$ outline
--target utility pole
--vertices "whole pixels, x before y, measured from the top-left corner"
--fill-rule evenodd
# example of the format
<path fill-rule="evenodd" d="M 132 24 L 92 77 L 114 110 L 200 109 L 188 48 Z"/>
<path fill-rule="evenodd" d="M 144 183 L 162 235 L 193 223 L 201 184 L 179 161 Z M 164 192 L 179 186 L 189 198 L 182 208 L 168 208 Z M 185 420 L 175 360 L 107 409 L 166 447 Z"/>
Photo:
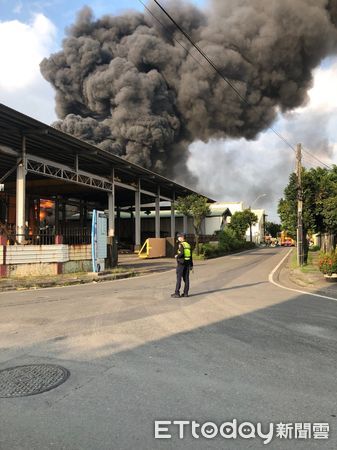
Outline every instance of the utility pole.
<path fill-rule="evenodd" d="M 296 155 L 297 161 L 296 168 L 298 185 L 297 186 L 298 211 L 297 214 L 297 262 L 299 266 L 303 266 L 304 262 L 304 256 L 303 233 L 303 201 L 302 178 L 302 148 L 301 144 L 297 144 L 297 150 Z"/>

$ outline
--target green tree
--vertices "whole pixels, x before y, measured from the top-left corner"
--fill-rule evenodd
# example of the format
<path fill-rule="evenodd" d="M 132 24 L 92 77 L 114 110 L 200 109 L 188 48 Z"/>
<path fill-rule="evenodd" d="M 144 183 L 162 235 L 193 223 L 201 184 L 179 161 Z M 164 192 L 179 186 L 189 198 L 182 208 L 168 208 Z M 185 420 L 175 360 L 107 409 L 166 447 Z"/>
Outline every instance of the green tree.
<path fill-rule="evenodd" d="M 270 222 L 266 222 L 265 229 L 266 229 L 266 233 L 270 234 L 273 237 L 277 237 L 277 234 L 281 232 L 281 225 L 276 223 Z"/>
<path fill-rule="evenodd" d="M 333 196 L 326 199 L 322 202 L 323 208 L 322 212 L 323 218 L 323 224 L 326 231 L 333 234 L 337 234 L 337 196 Z"/>
<path fill-rule="evenodd" d="M 328 232 L 333 233 L 337 232 L 337 216 L 336 212 L 337 202 L 337 168 L 335 165 L 331 171 L 321 168 L 309 169 L 311 170 L 303 169 L 302 174 L 303 200 L 303 232 L 305 238 L 308 233 Z M 284 191 L 284 197 L 279 201 L 278 212 L 281 218 L 282 228 L 295 237 L 297 228 L 297 196 L 298 192 L 297 181 L 297 177 L 294 173 L 290 175 L 289 182 Z M 305 262 L 307 261 L 308 247 L 304 238 L 305 248 Z"/>
<path fill-rule="evenodd" d="M 195 233 L 196 251 L 197 255 L 199 255 L 199 237 L 201 233 L 201 227 L 203 220 L 206 216 L 210 214 L 210 208 L 208 203 L 207 198 L 196 194 L 192 194 L 185 197 L 178 197 L 175 204 L 176 211 L 180 213 L 193 218 L 193 225 Z"/>
<path fill-rule="evenodd" d="M 252 227 L 258 220 L 258 218 L 250 209 L 246 209 L 243 211 L 234 213 L 231 219 L 230 228 L 234 230 L 236 234 L 239 239 L 244 240 L 247 229 Z"/>
<path fill-rule="evenodd" d="M 293 172 L 290 176 L 288 184 L 284 190 L 284 198 L 280 199 L 278 207 L 278 213 L 280 217 L 281 221 L 281 225 L 282 229 L 288 232 L 291 236 L 296 237 L 297 223 L 297 176 Z"/>

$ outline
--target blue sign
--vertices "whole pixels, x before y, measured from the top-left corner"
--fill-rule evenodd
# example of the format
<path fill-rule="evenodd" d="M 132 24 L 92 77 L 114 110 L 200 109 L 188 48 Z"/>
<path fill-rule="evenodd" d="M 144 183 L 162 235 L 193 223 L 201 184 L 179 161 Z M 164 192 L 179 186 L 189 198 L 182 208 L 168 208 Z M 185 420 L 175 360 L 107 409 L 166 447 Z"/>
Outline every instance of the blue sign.
<path fill-rule="evenodd" d="M 107 218 L 104 212 L 102 211 L 93 210 L 92 219 L 92 231 L 91 235 L 92 239 L 92 262 L 93 272 L 99 272 L 105 268 L 105 260 L 107 257 Z"/>

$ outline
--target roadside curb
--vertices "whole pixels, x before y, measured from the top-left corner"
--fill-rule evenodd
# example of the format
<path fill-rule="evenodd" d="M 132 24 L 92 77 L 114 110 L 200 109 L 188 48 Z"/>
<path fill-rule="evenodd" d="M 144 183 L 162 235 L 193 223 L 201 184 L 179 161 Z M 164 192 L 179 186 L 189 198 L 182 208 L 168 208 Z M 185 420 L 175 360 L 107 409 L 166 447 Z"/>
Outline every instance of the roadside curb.
<path fill-rule="evenodd" d="M 87 284 L 97 282 L 107 281 L 124 278 L 128 278 L 136 276 L 136 272 L 127 272 L 123 273 L 119 273 L 101 276 L 89 276 L 74 278 L 70 278 L 67 280 L 64 279 L 60 280 L 52 280 L 42 281 L 34 280 L 30 281 L 22 280 L 9 280 L 0 284 L 0 292 L 4 292 L 15 291 L 40 289 L 44 288 L 59 287 L 76 285 Z"/>
<path fill-rule="evenodd" d="M 148 276 L 168 272 L 175 270 L 175 266 L 170 267 L 160 268 L 155 269 L 151 268 L 136 270 L 132 270 L 125 272 L 99 275 L 97 274 L 84 275 L 83 277 L 55 280 L 42 281 L 34 280 L 22 280 L 18 279 L 14 280 L 10 279 L 0 283 L 0 293 L 20 291 L 33 290 L 52 288 L 56 288 L 81 285 L 93 283 L 99 283 L 107 281 L 116 281 L 131 278 Z M 229 257 L 233 255 L 249 253 L 257 249 L 256 248 L 236 251 L 217 258 L 212 258 L 204 261 L 211 261 Z"/>
<path fill-rule="evenodd" d="M 137 270 L 129 270 L 125 272 L 117 273 L 106 273 L 101 275 L 93 274 L 83 275 L 82 277 L 65 279 L 32 280 L 22 280 L 18 279 L 14 280 L 9 279 L 0 283 L 0 293 L 20 291 L 67 287 L 95 283 L 101 283 L 107 281 L 115 281 L 132 278 L 149 276 L 162 273 L 169 272 L 175 270 L 175 265 L 171 267 L 157 268 L 144 268 Z M 244 254 L 248 254 L 256 250 L 258 248 L 252 248 L 254 249 L 243 250 L 230 253 L 221 257 L 208 259 L 203 261 L 212 261 L 219 260 L 230 257 L 234 255 Z"/>
<path fill-rule="evenodd" d="M 144 276 L 171 271 L 173 268 L 168 269 L 168 268 L 163 269 L 159 268 L 160 269 L 145 269 L 137 271 L 136 270 L 125 272 L 100 275 L 92 275 L 76 278 L 70 278 L 66 280 L 31 281 L 31 282 L 16 280 L 9 280 L 0 284 L 0 292 L 22 291 L 27 290 L 34 290 L 48 288 L 52 288 L 72 286 L 94 283 L 101 283 L 107 281 L 113 281 Z"/>
<path fill-rule="evenodd" d="M 270 273 L 268 277 L 269 282 L 279 288 L 290 291 L 319 298 L 322 298 L 334 301 L 337 301 L 337 297 L 333 297 L 324 295 L 317 293 L 306 291 L 285 286 L 281 284 L 280 285 L 281 281 L 279 276 L 281 272 L 282 268 L 285 262 L 289 257 L 293 250 L 292 248 L 276 266 Z M 276 282 L 274 278 L 278 278 Z M 290 281 L 289 278 L 288 281 Z"/>

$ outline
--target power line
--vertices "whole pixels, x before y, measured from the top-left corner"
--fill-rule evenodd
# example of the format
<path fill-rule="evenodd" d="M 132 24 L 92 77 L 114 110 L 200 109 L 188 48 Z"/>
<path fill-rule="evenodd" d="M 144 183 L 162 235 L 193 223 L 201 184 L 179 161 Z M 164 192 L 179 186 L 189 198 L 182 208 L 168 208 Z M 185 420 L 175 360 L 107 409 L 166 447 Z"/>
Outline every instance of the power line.
<path fill-rule="evenodd" d="M 321 167 L 323 166 L 317 164 L 316 162 L 312 162 L 310 159 L 306 159 L 304 155 L 303 156 L 303 167 L 307 168 L 308 169 L 315 169 L 320 168 L 325 170 L 329 170 L 324 167 Z"/>
<path fill-rule="evenodd" d="M 309 153 L 302 153 L 302 160 L 303 159 L 308 160 L 306 161 L 312 163 L 310 164 L 315 164 L 317 166 L 319 163 L 319 166 L 323 165 L 323 162 L 319 162 Z M 303 152 L 303 146 L 302 148 L 302 152 Z"/>
<path fill-rule="evenodd" d="M 327 164 L 326 163 L 322 161 L 312 153 L 309 151 L 303 148 L 302 147 L 302 151 L 309 155 L 310 155 L 310 157 L 317 161 L 328 169 L 331 170 L 332 170 L 332 166 Z"/>
<path fill-rule="evenodd" d="M 200 61 L 190 52 L 188 48 L 187 48 L 177 39 L 173 36 L 172 35 L 172 39 L 184 49 L 192 58 L 196 63 L 200 65 L 201 68 L 209 73 L 206 68 L 206 67 L 202 65 Z M 169 33 L 171 32 L 156 15 L 150 10 L 142 0 L 138 0 L 152 17 Z"/>
<path fill-rule="evenodd" d="M 250 104 L 248 101 L 240 92 L 228 78 L 223 75 L 221 71 L 216 65 L 199 46 L 195 43 L 191 37 L 175 20 L 157 0 L 153 0 L 155 3 L 190 43 L 215 71 L 229 86 L 244 103 L 252 109 L 256 110 L 255 106 Z M 292 144 L 280 133 L 272 126 L 265 122 L 267 127 L 295 153 L 296 153 L 296 150 Z M 154 13 L 146 6 L 142 0 L 139 1 L 152 17 L 168 32 L 170 31 Z M 206 69 L 183 44 L 177 39 L 173 37 L 174 41 L 178 43 L 205 71 Z M 312 153 L 304 148 L 303 151 L 309 155 L 318 162 L 330 170 L 333 168 L 329 165 L 328 165 L 322 161 Z"/>
<path fill-rule="evenodd" d="M 248 101 L 227 77 L 223 75 L 221 71 L 216 65 L 198 45 L 193 40 L 190 36 L 174 19 L 157 0 L 153 0 L 156 4 L 164 13 L 175 26 L 184 36 L 191 44 L 202 56 L 216 72 L 229 86 L 244 103 L 251 108 L 256 109 L 253 105 L 251 105 Z M 286 144 L 292 150 L 296 153 L 295 148 L 287 140 L 287 139 L 278 132 L 270 125 L 266 124 L 266 126 Z"/>

